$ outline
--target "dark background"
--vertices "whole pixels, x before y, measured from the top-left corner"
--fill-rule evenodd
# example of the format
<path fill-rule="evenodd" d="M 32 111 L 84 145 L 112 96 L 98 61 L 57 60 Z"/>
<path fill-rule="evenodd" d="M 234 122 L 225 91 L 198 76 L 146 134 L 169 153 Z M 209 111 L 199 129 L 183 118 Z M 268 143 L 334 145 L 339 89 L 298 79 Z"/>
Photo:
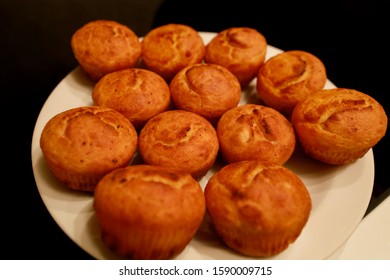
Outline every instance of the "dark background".
<path fill-rule="evenodd" d="M 1 112 L 2 174 L 0 198 L 1 212 L 1 240 L 0 259 L 93 259 L 63 233 L 48 213 L 38 193 L 31 166 L 31 142 L 35 123 L 42 106 L 56 85 L 77 65 L 70 48 L 70 38 L 74 31 L 89 21 L 96 19 L 110 19 L 118 21 L 132 28 L 139 36 L 143 36 L 153 27 L 172 22 L 188 24 L 200 31 L 218 32 L 231 26 L 249 26 L 257 29 L 266 37 L 269 44 L 284 50 L 299 49 L 308 51 L 319 57 L 326 66 L 328 77 L 336 86 L 352 88 L 366 93 L 378 100 L 389 114 L 390 45 L 388 41 L 390 25 L 389 14 L 390 0 L 290 1 L 251 1 L 239 0 L 234 4 L 224 1 L 128 0 L 66 0 L 62 1 L 44 0 L 31 1 L 25 0 L 0 0 L 0 33 L 1 37 L 0 58 L 1 68 L 0 83 L 2 108 Z M 390 180 L 387 169 L 389 133 L 374 147 L 375 169 L 375 183 L 370 211 L 386 194 Z"/>

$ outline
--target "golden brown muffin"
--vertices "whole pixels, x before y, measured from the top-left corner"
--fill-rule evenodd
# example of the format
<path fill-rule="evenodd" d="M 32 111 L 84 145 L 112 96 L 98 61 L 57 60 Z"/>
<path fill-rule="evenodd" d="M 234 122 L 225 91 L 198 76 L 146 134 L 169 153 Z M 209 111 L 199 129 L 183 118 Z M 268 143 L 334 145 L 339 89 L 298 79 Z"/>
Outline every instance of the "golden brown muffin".
<path fill-rule="evenodd" d="M 172 24 L 174 23 L 160 26 L 153 29 L 145 35 L 142 41 L 142 60 L 146 67 L 162 76 L 165 80 L 170 81 L 177 72 L 189 65 L 202 62 L 204 57 L 205 47 L 203 40 L 199 33 L 191 27 L 183 24 Z"/>
<path fill-rule="evenodd" d="M 256 87 L 260 98 L 266 105 L 275 109 L 287 115 L 291 114 L 292 110 L 298 102 L 309 96 L 312 92 L 323 89 L 327 80 L 327 76 L 325 66 L 319 58 L 308 52 L 297 50 L 291 50 L 279 54 L 270 58 L 262 65 L 258 73 Z"/>
<path fill-rule="evenodd" d="M 283 251 L 299 237 L 309 218 L 312 206 L 310 194 L 301 179 L 294 173 L 285 167 L 278 165 L 265 165 L 258 161 L 242 161 L 226 165 L 210 178 L 205 188 L 205 195 L 207 210 L 217 233 L 229 247 L 242 254 L 255 257 L 265 257 L 275 255 Z"/>
<path fill-rule="evenodd" d="M 318 91 L 296 105 L 292 115 L 292 123 L 295 129 L 299 141 L 306 153 L 316 159 L 329 164 L 339 165 L 350 163 L 364 156 L 386 133 L 388 120 L 385 112 L 383 108 L 375 99 L 368 95 L 357 90 L 344 88 L 339 88 Z"/>
<path fill-rule="evenodd" d="M 123 257 L 131 259 L 170 259 L 182 252 L 188 244 L 200 226 L 205 213 L 205 201 L 202 189 L 198 182 L 187 173 L 165 167 L 145 165 L 133 165 L 125 168 L 118 169 L 108 174 L 98 183 L 94 196 L 94 207 L 97 219 L 100 226 L 103 241 L 114 251 Z"/>
<path fill-rule="evenodd" d="M 248 85 L 256 76 L 265 59 L 267 50 L 267 42 L 265 36 L 255 29 L 247 27 L 232 27 L 219 32 L 206 46 L 205 56 L 204 58 L 205 62 L 223 66 L 236 75 L 242 86 Z"/>
<path fill-rule="evenodd" d="M 224 159 L 229 163 L 246 160 L 258 160 L 271 164 L 284 164 L 291 156 L 295 148 L 296 143 L 295 134 L 292 126 L 288 119 L 280 113 L 272 108 L 256 104 L 245 104 L 229 110 L 221 117 L 217 125 L 217 135 L 219 140 L 221 153 Z"/>
<path fill-rule="evenodd" d="M 163 112 L 151 118 L 140 131 L 138 144 L 139 152 L 143 160 L 146 164 L 172 167 L 189 173 L 196 179 L 200 179 L 211 167 L 215 162 L 218 152 L 219 147 L 218 140 L 215 129 L 206 119 L 199 115 L 194 113 L 182 110 L 173 110 Z"/>
<path fill-rule="evenodd" d="M 135 68 L 130 68 L 113 72 L 106 75 L 96 84 L 93 90 L 92 97 L 94 105 L 108 107 L 116 110 L 121 113 L 129 119 L 138 131 L 152 116 L 153 116 L 168 109 L 170 102 L 170 93 L 169 86 L 163 78 L 154 72 L 145 69 Z"/>
<path fill-rule="evenodd" d="M 96 20 L 87 23 L 77 30 L 73 35 L 71 39 L 71 47 L 76 59 L 83 70 L 93 81 L 97 81 L 106 74 L 115 71 L 136 66 L 141 56 L 141 44 L 139 39 L 135 33 L 128 27 L 115 21 L 109 20 Z"/>
<path fill-rule="evenodd" d="M 173 103 L 176 108 L 196 113 L 207 119 L 214 124 L 222 115 L 226 111 L 237 106 L 240 100 L 241 94 L 241 87 L 237 78 L 229 71 L 225 67 L 214 64 L 206 64 L 195 64 L 188 66 L 180 71 L 173 79 L 170 84 L 170 90 Z"/>
<path fill-rule="evenodd" d="M 62 112 L 52 117 L 45 125 L 41 134 L 40 141 L 40 146 L 48 167 L 60 183 L 74 190 L 87 191 L 94 191 L 97 183 L 104 175 L 117 168 L 125 166 L 129 164 L 135 152 L 137 144 L 137 133 L 130 121 L 121 114 L 113 109 L 94 106 L 84 106 L 70 109 Z"/>

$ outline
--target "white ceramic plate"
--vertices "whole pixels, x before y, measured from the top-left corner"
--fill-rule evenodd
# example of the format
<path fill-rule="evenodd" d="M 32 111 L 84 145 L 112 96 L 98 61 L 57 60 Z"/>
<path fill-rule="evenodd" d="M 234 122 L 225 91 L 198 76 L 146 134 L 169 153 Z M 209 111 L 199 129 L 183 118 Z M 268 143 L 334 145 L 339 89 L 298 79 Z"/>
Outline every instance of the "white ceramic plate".
<path fill-rule="evenodd" d="M 298 147 L 286 165 L 302 179 L 308 188 L 312 198 L 312 211 L 309 219 L 299 238 L 283 252 L 270 259 L 324 259 L 328 257 L 346 241 L 360 222 L 368 206 L 372 191 L 374 179 L 374 163 L 372 149 L 364 157 L 349 165 L 334 167 L 323 164 L 308 157 Z M 47 169 L 39 144 L 40 135 L 46 122 L 57 113 L 79 106 L 92 105 L 91 95 L 93 84 L 80 69 L 76 68 L 61 81 L 48 98 L 39 114 L 33 134 L 31 151 L 32 155 L 32 165 L 37 187 L 44 203 L 51 215 L 63 231 L 78 245 L 96 259 L 119 259 L 101 241 L 99 228 L 93 209 L 93 194 L 80 192 L 70 190 L 59 184 Z M 239 255 L 226 247 L 215 235 L 211 229 L 210 222 L 207 218 L 191 242 L 176 259 L 249 259 L 245 256 Z M 255 87 L 255 81 L 243 92 L 241 103 L 258 103 Z M 200 181 L 202 188 L 219 167 L 217 163 Z M 266 59 L 283 51 L 269 45 Z M 216 33 L 200 32 L 206 44 Z M 331 88 L 336 87 L 328 80 L 325 88 Z"/>

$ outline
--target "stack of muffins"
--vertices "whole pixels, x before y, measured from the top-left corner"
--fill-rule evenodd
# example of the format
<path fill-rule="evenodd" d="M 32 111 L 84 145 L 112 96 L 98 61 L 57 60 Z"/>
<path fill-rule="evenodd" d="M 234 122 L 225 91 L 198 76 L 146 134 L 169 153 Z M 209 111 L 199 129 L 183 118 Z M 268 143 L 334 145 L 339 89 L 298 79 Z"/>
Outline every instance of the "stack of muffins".
<path fill-rule="evenodd" d="M 312 203 L 309 191 L 301 179 L 284 165 L 291 157 L 298 143 L 302 146 L 307 155 L 328 164 L 339 165 L 351 163 L 364 156 L 386 133 L 387 117 L 381 105 L 367 94 L 351 89 L 323 89 L 327 79 L 325 67 L 319 58 L 307 52 L 299 50 L 286 51 L 266 60 L 267 42 L 264 36 L 256 30 L 248 27 L 232 27 L 217 34 L 206 45 L 198 32 L 189 26 L 178 24 L 164 25 L 151 30 L 141 41 L 131 29 L 115 21 L 97 20 L 88 23 L 75 32 L 71 40 L 71 47 L 82 70 L 95 83 L 91 96 L 94 105 L 78 107 L 59 113 L 47 122 L 41 134 L 41 148 L 48 167 L 59 182 L 73 190 L 93 192 L 95 210 L 105 244 L 121 256 L 130 259 L 172 259 L 183 251 L 200 227 L 205 215 L 209 215 L 216 233 L 228 247 L 244 255 L 254 257 L 269 257 L 282 252 L 299 237 L 310 216 Z M 254 82 L 258 94 L 257 102 L 250 104 L 240 104 L 242 90 Z M 223 166 L 214 173 L 203 188 L 198 182 L 217 162 Z M 142 159 L 141 163 L 132 161 L 137 150 Z"/>

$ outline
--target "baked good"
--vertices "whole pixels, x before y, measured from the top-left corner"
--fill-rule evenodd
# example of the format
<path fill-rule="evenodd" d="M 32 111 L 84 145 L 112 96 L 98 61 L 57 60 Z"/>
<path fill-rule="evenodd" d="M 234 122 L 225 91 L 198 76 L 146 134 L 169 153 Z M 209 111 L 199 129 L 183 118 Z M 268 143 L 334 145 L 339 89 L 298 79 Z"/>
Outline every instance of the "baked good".
<path fill-rule="evenodd" d="M 130 68 L 128 69 L 120 70 L 107 74 L 96 83 L 92 93 L 92 97 L 94 105 L 108 107 L 117 110 L 129 119 L 137 130 L 138 130 L 153 116 L 168 109 L 170 102 L 170 93 L 169 86 L 163 78 L 157 74 L 146 69 L 136 68 Z"/>
<path fill-rule="evenodd" d="M 59 182 L 73 190 L 88 191 L 94 191 L 97 183 L 104 175 L 117 168 L 125 166 L 129 164 L 135 152 L 138 138 L 136 131 L 130 121 L 121 114 L 113 109 L 95 106 L 83 106 L 73 108 L 59 113 L 52 117 L 45 125 L 41 133 L 40 140 L 40 146 L 46 163 L 49 169 Z"/>
<path fill-rule="evenodd" d="M 71 47 L 74 55 L 80 66 L 91 79 L 96 82 L 103 76 L 108 73 L 118 70 L 136 66 L 141 56 L 141 44 L 139 39 L 132 29 L 127 26 L 111 20 L 95 20 L 85 24 L 81 27 L 72 35 L 71 42 Z"/>
<path fill-rule="evenodd" d="M 187 173 L 166 167 L 145 165 L 132 165 L 124 168 L 114 170 L 99 181 L 94 194 L 94 208 L 101 231 L 102 239 L 107 246 L 124 258 L 133 259 L 170 259 L 181 253 L 188 244 L 200 226 L 205 213 L 205 201 L 202 189 L 197 181 Z"/>
<path fill-rule="evenodd" d="M 247 86 L 256 76 L 265 59 L 267 50 L 267 41 L 263 34 L 253 28 L 245 27 L 231 27 L 220 32 L 207 44 L 204 58 L 205 62 L 223 66 L 236 75 L 242 86 Z"/>
<path fill-rule="evenodd" d="M 281 165 L 265 165 L 258 161 L 243 161 L 229 164 L 223 167 L 209 179 L 204 191 L 207 209 L 217 234 L 232 249 L 244 255 L 256 257 L 266 257 L 275 255 L 283 251 L 299 237 L 307 222 L 311 212 L 311 198 L 308 190 L 301 179 L 292 171 Z"/>
<path fill-rule="evenodd" d="M 306 153 L 312 157 L 318 160 L 329 164 L 338 165 L 350 163 L 364 156 L 368 150 L 378 143 L 386 133 L 388 121 L 387 116 L 381 104 L 370 96 L 364 93 L 353 89 L 343 88 L 337 88 L 317 91 L 304 100 L 297 104 L 293 111 L 291 120 L 297 135 L 298 140 Z"/>
<path fill-rule="evenodd" d="M 325 66 L 319 58 L 309 52 L 298 50 L 292 50 L 283 52 L 268 59 L 261 67 L 257 76 L 256 88 L 260 98 L 266 105 L 275 109 L 287 115 L 291 114 L 292 110 L 298 102 L 304 99 L 313 92 L 324 88 L 327 80 L 327 76 Z"/>
<path fill-rule="evenodd" d="M 214 163 L 218 153 L 219 147 L 217 135 L 213 126 L 203 117 L 195 113 L 182 110 L 169 110 L 161 113 L 151 118 L 140 131 L 138 145 L 139 152 L 143 160 L 146 164 L 172 167 L 189 173 L 196 179 L 201 178 L 211 167 Z"/>
<path fill-rule="evenodd" d="M 229 110 L 222 115 L 217 125 L 217 135 L 219 140 L 221 153 L 224 159 L 229 163 L 246 160 L 259 160 L 267 163 L 278 164 L 284 164 L 291 156 L 295 148 L 296 140 L 293 128 L 289 120 L 279 112 L 272 108 L 257 104 L 244 104 Z"/>
<path fill-rule="evenodd" d="M 170 84 L 170 89 L 172 101 L 176 108 L 196 113 L 207 119 L 214 124 L 222 115 L 226 111 L 237 106 L 240 100 L 241 94 L 241 87 L 237 78 L 228 70 L 224 67 L 219 65 L 202 63 L 203 64 L 195 64 L 188 66 L 175 75 Z"/>
<path fill-rule="evenodd" d="M 204 57 L 205 47 L 203 40 L 199 33 L 194 29 L 188 25 L 172 23 L 156 27 L 147 33 L 142 40 L 142 61 L 147 68 L 157 73 L 169 82 L 175 74 L 185 67 L 189 65 L 202 62 Z"/>

